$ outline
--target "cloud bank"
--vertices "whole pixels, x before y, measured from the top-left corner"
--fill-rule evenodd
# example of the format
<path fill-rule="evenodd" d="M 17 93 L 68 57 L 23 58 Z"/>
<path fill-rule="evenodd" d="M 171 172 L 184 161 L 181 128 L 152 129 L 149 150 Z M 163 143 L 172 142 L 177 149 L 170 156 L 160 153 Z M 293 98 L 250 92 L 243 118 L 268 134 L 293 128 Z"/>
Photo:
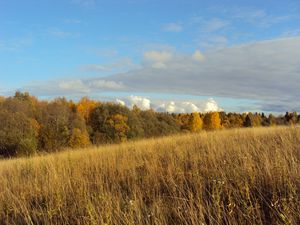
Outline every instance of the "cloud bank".
<path fill-rule="evenodd" d="M 108 91 L 134 93 L 151 93 L 178 94 L 199 96 L 233 98 L 238 99 L 248 99 L 257 102 L 256 109 L 267 111 L 281 112 L 288 110 L 300 111 L 300 37 L 295 37 L 252 43 L 243 45 L 224 48 L 219 50 L 202 53 L 198 50 L 191 54 L 184 54 L 172 51 L 149 51 L 144 53 L 144 58 L 139 69 L 134 69 L 128 72 L 105 77 L 76 79 L 64 81 L 55 81 L 42 85 L 30 85 L 25 88 L 33 93 L 40 92 L 69 94 L 81 93 L 110 92 Z M 180 105 L 166 102 L 161 104 L 161 109 L 166 109 L 171 112 L 173 110 L 179 112 L 183 107 L 185 111 L 188 108 L 198 110 L 195 106 L 181 103 Z M 143 107 L 148 107 L 148 103 L 144 103 Z M 140 100 L 132 99 L 132 102 Z"/>
<path fill-rule="evenodd" d="M 261 101 L 261 110 L 274 110 L 283 108 L 286 110 L 300 110 L 300 37 L 282 39 L 259 42 L 245 45 L 231 47 L 212 52 L 208 52 L 203 55 L 203 60 L 193 60 L 202 58 L 197 52 L 192 56 L 180 54 L 174 55 L 168 55 L 168 57 L 157 57 L 155 64 L 151 64 L 141 69 L 113 76 L 110 78 L 115 81 L 122 82 L 128 91 L 136 91 L 187 94 L 202 96 L 212 96 L 249 99 Z M 162 68 L 156 67 L 157 63 L 163 64 Z"/>

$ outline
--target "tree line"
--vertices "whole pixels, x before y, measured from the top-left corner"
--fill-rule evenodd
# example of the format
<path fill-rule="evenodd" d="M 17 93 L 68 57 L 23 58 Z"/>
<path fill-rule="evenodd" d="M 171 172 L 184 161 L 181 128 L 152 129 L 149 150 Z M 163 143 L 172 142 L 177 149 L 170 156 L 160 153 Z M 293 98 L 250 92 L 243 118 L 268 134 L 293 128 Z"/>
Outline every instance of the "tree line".
<path fill-rule="evenodd" d="M 174 134 L 182 132 L 199 132 L 202 130 L 209 130 L 233 128 L 265 126 L 288 125 L 300 123 L 300 116 L 295 112 L 279 116 L 275 116 L 271 114 L 267 116 L 263 113 L 235 113 L 217 112 L 180 114 L 161 112 L 156 112 L 153 110 L 142 110 L 135 106 L 131 109 L 116 103 L 95 101 L 88 98 L 84 97 L 78 102 L 61 98 L 57 98 L 51 101 L 42 101 L 33 96 L 28 93 L 16 92 L 13 97 L 0 97 L 0 157 L 9 157 L 26 155 L 30 155 L 40 151 L 45 152 L 51 152 L 66 148 L 79 148 L 86 147 L 90 145 L 98 145 L 112 143 L 119 143 L 134 139 L 155 137 Z"/>

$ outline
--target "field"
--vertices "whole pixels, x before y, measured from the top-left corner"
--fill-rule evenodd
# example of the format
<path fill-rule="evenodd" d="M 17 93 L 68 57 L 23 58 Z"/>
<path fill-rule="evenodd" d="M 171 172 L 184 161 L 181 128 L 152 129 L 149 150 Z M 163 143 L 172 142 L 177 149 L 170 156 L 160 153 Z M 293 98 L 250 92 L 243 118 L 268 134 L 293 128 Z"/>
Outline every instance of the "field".
<path fill-rule="evenodd" d="M 130 142 L 123 144 L 68 151 L 49 155 L 0 161 L 0 224 L 168 224 L 300 224 L 300 127 L 279 127 L 277 128 L 257 128 L 204 132 Z"/>

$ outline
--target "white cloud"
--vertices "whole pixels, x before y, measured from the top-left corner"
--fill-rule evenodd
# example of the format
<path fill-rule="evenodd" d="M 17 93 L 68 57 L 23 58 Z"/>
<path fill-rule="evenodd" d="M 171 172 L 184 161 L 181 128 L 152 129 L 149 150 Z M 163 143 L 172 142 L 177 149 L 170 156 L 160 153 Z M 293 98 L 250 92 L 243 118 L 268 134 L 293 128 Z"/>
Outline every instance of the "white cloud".
<path fill-rule="evenodd" d="M 111 71 L 112 69 L 112 68 L 105 65 L 93 64 L 87 64 L 89 65 L 85 65 L 80 68 L 84 71 L 91 71 L 100 72 Z"/>
<path fill-rule="evenodd" d="M 152 69 L 153 65 L 147 66 L 140 70 L 132 71 L 125 74 L 112 76 L 110 79 L 122 81 L 128 91 L 144 92 L 189 94 L 203 96 L 214 96 L 236 98 L 251 99 L 259 102 L 261 108 L 265 109 L 267 104 L 271 104 L 276 108 L 275 106 L 282 105 L 288 110 L 291 108 L 300 110 L 299 98 L 300 80 L 300 37 L 296 38 L 287 38 L 260 42 L 225 48 L 215 51 L 210 51 L 205 53 L 205 60 L 201 63 L 195 62 L 191 56 L 176 54 L 176 57 L 161 57 L 168 60 L 165 64 L 168 66 L 163 70 L 156 70 Z"/>
<path fill-rule="evenodd" d="M 224 28 L 229 25 L 229 22 L 219 18 L 215 18 L 207 21 L 203 21 L 201 25 L 201 31 L 204 32 L 214 32 Z"/>
<path fill-rule="evenodd" d="M 224 48 L 214 51 L 205 51 L 205 59 L 200 63 L 195 59 L 195 55 L 189 55 L 178 53 L 161 52 L 157 51 L 145 53 L 145 63 L 142 64 L 142 68 L 132 70 L 128 72 L 99 78 L 90 78 L 80 79 L 82 83 L 78 81 L 71 85 L 64 84 L 59 86 L 57 81 L 50 82 L 44 84 L 32 85 L 26 89 L 34 93 L 50 93 L 54 94 L 61 93 L 76 93 L 75 86 L 79 90 L 77 93 L 85 87 L 92 93 L 111 91 L 115 92 L 120 91 L 130 93 L 164 93 L 170 95 L 175 94 L 242 99 L 246 99 L 243 104 L 243 108 L 247 103 L 252 106 L 255 101 L 255 108 L 258 109 L 276 112 L 286 110 L 300 111 L 300 105 L 299 101 L 300 97 L 300 37 L 293 37 L 259 42 Z M 180 111 L 182 110 L 191 111 L 195 106 L 204 111 L 212 110 L 216 108 L 216 104 L 212 101 L 208 101 L 207 105 L 202 105 L 196 102 L 191 102 L 195 105 L 189 104 L 185 104 L 174 101 L 175 105 L 171 102 L 148 102 L 149 98 L 139 98 L 131 97 L 130 102 L 135 101 L 145 108 L 149 108 L 149 104 L 157 104 L 157 106 L 170 111 Z M 153 68 L 158 63 L 163 63 L 159 66 L 165 65 L 164 69 Z M 123 100 L 128 105 L 127 101 Z"/>
<path fill-rule="evenodd" d="M 117 104 L 119 104 L 123 106 L 126 106 L 126 103 L 123 101 L 119 99 L 116 99 Z"/>
<path fill-rule="evenodd" d="M 160 51 L 149 51 L 144 53 L 144 59 L 148 61 L 155 62 L 167 62 L 171 60 L 172 58 L 172 53 L 164 51 L 158 52 Z"/>
<path fill-rule="evenodd" d="M 97 3 L 96 0 L 71 0 L 72 5 L 73 4 L 76 4 L 83 7 L 88 8 L 94 7 L 96 4 Z"/>
<path fill-rule="evenodd" d="M 128 97 L 122 100 L 118 99 L 115 101 L 120 104 L 125 105 L 130 108 L 131 108 L 135 105 L 141 109 L 144 110 L 149 110 L 151 107 L 151 103 L 150 99 L 144 97 L 131 95 L 131 96 Z"/>
<path fill-rule="evenodd" d="M 127 70 L 137 68 L 137 65 L 134 64 L 130 58 L 124 58 L 117 60 L 117 61 L 105 64 L 90 64 L 81 66 L 80 69 L 83 71 L 102 72 L 112 71 L 117 70 Z"/>
<path fill-rule="evenodd" d="M 22 36 L 24 37 L 19 37 L 13 38 L 6 40 L 0 40 L 0 51 L 18 51 L 31 46 L 33 44 L 34 40 L 32 36 Z"/>
<path fill-rule="evenodd" d="M 167 62 L 168 62 L 172 59 L 173 55 L 171 52 L 161 51 L 149 51 L 144 53 L 144 63 L 147 65 L 151 65 L 152 68 L 159 69 L 166 69 L 167 67 Z"/>
<path fill-rule="evenodd" d="M 83 80 L 78 79 L 76 80 L 69 80 L 61 81 L 58 83 L 58 87 L 63 90 L 65 91 L 69 91 L 84 92 L 89 92 L 89 88 L 81 81 Z"/>
<path fill-rule="evenodd" d="M 98 80 L 94 80 L 88 83 L 89 87 L 95 89 L 103 89 L 116 90 L 124 88 L 124 84 L 123 86 L 122 82 L 111 81 L 107 80 L 100 79 Z"/>
<path fill-rule="evenodd" d="M 135 105 L 142 109 L 142 110 L 146 110 L 150 109 L 150 103 L 151 101 L 149 99 L 137 96 L 133 96 L 133 95 L 129 97 L 129 101 L 131 102 L 131 106 L 132 108 L 134 104 Z"/>
<path fill-rule="evenodd" d="M 289 20 L 293 17 L 290 15 L 274 15 L 268 14 L 265 10 L 253 8 L 245 8 L 239 7 L 229 10 L 228 9 L 228 13 L 231 17 L 233 19 L 248 23 L 254 26 L 265 28 L 271 27 L 273 25 L 281 23 Z"/>
<path fill-rule="evenodd" d="M 63 39 L 64 38 L 73 38 L 78 37 L 81 35 L 78 33 L 74 33 L 62 30 L 62 29 L 55 27 L 51 27 L 53 28 L 48 28 L 47 33 L 54 37 Z"/>
<path fill-rule="evenodd" d="M 77 79 L 53 80 L 45 83 L 39 82 L 34 82 L 25 86 L 20 90 L 24 91 L 28 91 L 34 95 L 41 96 L 46 96 L 77 95 L 89 93 L 89 95 L 93 95 L 95 93 L 99 93 L 109 91 L 122 91 L 125 87 L 121 81 L 117 81 L 107 80 L 104 78 L 89 78 L 81 79 L 77 78 Z"/>
<path fill-rule="evenodd" d="M 83 22 L 81 20 L 77 19 L 66 19 L 65 18 L 64 23 L 69 24 L 80 24 Z"/>
<path fill-rule="evenodd" d="M 139 96 L 135 96 L 131 95 L 130 97 L 127 97 L 122 100 L 116 98 L 116 102 L 119 104 L 124 105 L 130 108 L 131 108 L 135 105 L 142 109 L 143 110 L 147 110 L 151 108 L 151 109 L 162 112 L 177 113 L 185 113 L 200 112 L 219 111 L 223 111 L 213 99 L 210 99 L 203 101 L 192 102 L 188 101 L 180 101 L 176 100 L 170 101 L 157 100 L 157 99 L 152 100 L 149 98 L 147 98 Z"/>
<path fill-rule="evenodd" d="M 167 32 L 173 32 L 177 33 L 182 31 L 183 29 L 182 25 L 179 23 L 170 23 L 163 25 L 163 30 Z"/>
<path fill-rule="evenodd" d="M 210 100 L 209 98 L 205 104 L 204 111 L 205 112 L 210 112 L 221 111 L 221 110 L 218 105 L 216 101 L 214 99 L 210 98 Z"/>

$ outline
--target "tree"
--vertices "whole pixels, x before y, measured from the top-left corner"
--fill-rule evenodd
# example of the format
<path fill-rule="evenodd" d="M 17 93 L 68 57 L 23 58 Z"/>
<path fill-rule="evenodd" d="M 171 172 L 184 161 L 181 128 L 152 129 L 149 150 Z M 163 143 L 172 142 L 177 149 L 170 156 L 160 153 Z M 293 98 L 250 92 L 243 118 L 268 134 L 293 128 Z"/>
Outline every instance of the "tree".
<path fill-rule="evenodd" d="M 29 118 L 23 113 L 19 112 L 13 113 L 6 110 L 0 110 L 0 155 L 7 157 L 10 156 L 25 155 L 29 155 L 35 153 L 37 149 L 38 123 L 34 120 Z"/>
<path fill-rule="evenodd" d="M 74 148 L 79 148 L 86 147 L 91 144 L 90 143 L 89 136 L 86 130 L 81 130 L 78 128 L 74 128 L 72 131 L 69 141 L 69 147 Z"/>
<path fill-rule="evenodd" d="M 203 126 L 203 122 L 199 114 L 200 113 L 195 112 L 191 114 L 189 120 L 188 129 L 192 132 L 197 132 L 201 130 Z"/>
<path fill-rule="evenodd" d="M 262 120 L 261 116 L 257 113 L 254 114 L 250 112 L 250 113 L 247 114 L 244 121 L 244 127 L 256 127 L 261 126 Z"/>
<path fill-rule="evenodd" d="M 130 129 L 128 125 L 127 124 L 128 119 L 126 116 L 119 114 L 114 114 L 116 115 L 112 115 L 109 119 L 108 117 L 107 123 L 113 131 L 114 135 L 113 134 L 114 141 L 121 142 L 123 142 L 127 140 L 127 134 Z"/>
<path fill-rule="evenodd" d="M 84 97 L 78 102 L 77 107 L 77 111 L 85 120 L 85 121 L 89 122 L 90 116 L 90 115 L 92 111 L 99 103 L 98 103 L 95 101 L 91 100 L 87 97 Z"/>
<path fill-rule="evenodd" d="M 188 114 L 178 114 L 176 118 L 176 120 L 178 124 L 179 125 L 181 130 L 185 131 L 189 131 L 189 125 L 190 115 Z"/>
<path fill-rule="evenodd" d="M 83 142 L 83 145 L 86 145 L 88 141 L 88 134 L 85 121 L 76 111 L 72 110 L 70 102 L 63 98 L 58 98 L 50 103 L 44 104 L 41 107 L 39 115 L 38 120 L 41 125 L 39 140 L 39 148 L 49 151 L 58 150 L 62 148 L 69 147 L 78 147 L 78 141 Z"/>
<path fill-rule="evenodd" d="M 204 117 L 204 127 L 206 130 L 210 130 L 219 129 L 221 128 L 221 120 L 218 112 L 208 112 L 210 113 L 206 113 Z"/>

